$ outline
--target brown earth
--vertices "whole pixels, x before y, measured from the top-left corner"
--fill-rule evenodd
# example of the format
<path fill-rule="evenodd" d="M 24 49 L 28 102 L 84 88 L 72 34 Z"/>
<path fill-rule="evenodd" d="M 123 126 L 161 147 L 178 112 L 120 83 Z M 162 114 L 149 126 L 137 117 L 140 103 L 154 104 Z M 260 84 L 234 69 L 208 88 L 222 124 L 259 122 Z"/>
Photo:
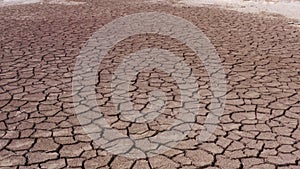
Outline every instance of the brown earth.
<path fill-rule="evenodd" d="M 300 114 L 300 30 L 289 25 L 286 18 L 263 17 L 255 14 L 244 14 L 232 11 L 203 7 L 176 7 L 165 4 L 158 4 L 134 0 L 125 1 L 109 0 L 86 0 L 87 4 L 66 6 L 62 5 L 38 4 L 0 7 L 0 61 L 0 168 L 151 168 L 231 168 L 299 168 L 300 152 L 300 130 L 299 126 Z M 130 14 L 148 11 L 164 12 L 182 17 L 196 25 L 208 36 L 219 53 L 228 81 L 228 90 L 225 111 L 220 118 L 221 121 L 217 129 L 207 141 L 200 143 L 195 139 L 200 132 L 196 129 L 175 147 L 160 155 L 148 158 L 136 160 L 110 154 L 97 145 L 83 130 L 75 115 L 72 94 L 72 72 L 79 52 L 94 31 L 116 18 Z M 194 54 L 184 45 L 173 39 L 152 35 L 132 36 L 119 43 L 110 53 L 109 58 L 105 59 L 99 71 L 110 76 L 117 60 L 139 49 L 154 46 L 169 50 L 183 57 L 193 65 Z M 113 127 L 128 135 L 143 136 L 160 131 L 163 127 L 159 125 L 168 120 L 169 114 L 162 116 L 155 122 L 144 125 L 126 122 L 113 113 L 111 101 L 104 101 L 112 96 L 102 94 L 107 92 L 106 83 L 98 83 L 97 88 L 99 105 L 108 117 Z M 153 72 L 142 72 L 136 80 L 136 86 L 141 89 L 134 91 L 140 104 L 147 104 L 147 96 L 140 93 L 156 87 L 166 91 L 171 90 L 169 99 L 176 108 L 178 92 L 173 79 L 159 71 L 153 70 Z M 210 94 L 209 81 L 200 62 L 193 69 L 198 77 L 198 84 L 205 95 L 195 123 L 201 128 L 208 110 Z M 146 79 L 148 86 L 141 83 Z M 170 113 L 177 110 L 173 108 Z"/>

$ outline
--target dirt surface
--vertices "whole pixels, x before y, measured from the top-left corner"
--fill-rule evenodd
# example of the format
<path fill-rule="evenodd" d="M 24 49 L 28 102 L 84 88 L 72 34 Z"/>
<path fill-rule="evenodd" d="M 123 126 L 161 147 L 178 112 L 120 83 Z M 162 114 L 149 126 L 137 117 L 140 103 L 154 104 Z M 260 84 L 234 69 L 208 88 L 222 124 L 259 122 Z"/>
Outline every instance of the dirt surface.
<path fill-rule="evenodd" d="M 243 168 L 299 168 L 300 152 L 300 37 L 300 29 L 288 24 L 289 20 L 281 17 L 264 17 L 253 14 L 247 14 L 207 7 L 178 7 L 162 4 L 131 0 L 127 1 L 107 0 L 87 0 L 85 4 L 76 5 L 38 4 L 8 6 L 0 8 L 0 113 L 0 168 L 134 168 L 138 169 L 155 168 L 169 169 L 178 168 L 222 168 L 226 169 Z M 153 46 L 171 51 L 187 60 L 193 68 L 198 78 L 198 84 L 203 94 L 203 100 L 197 117 L 195 130 L 177 145 L 165 153 L 149 158 L 134 160 L 110 154 L 93 141 L 83 130 L 75 114 L 72 96 L 72 74 L 77 56 L 93 32 L 114 19 L 130 14 L 149 11 L 163 12 L 182 17 L 200 28 L 210 39 L 219 54 L 227 77 L 227 97 L 225 109 L 217 129 L 207 141 L 200 143 L 195 139 L 199 134 L 208 111 L 207 107 L 210 103 L 210 89 L 209 80 L 202 64 L 195 61 L 195 55 L 183 44 L 171 38 L 152 35 L 133 36 L 117 44 L 99 68 L 99 79 L 112 76 L 119 59 L 137 50 Z M 168 123 L 179 104 L 177 96 L 179 95 L 174 79 L 157 70 L 141 72 L 135 80 L 135 86 L 141 87 L 133 92 L 137 102 L 143 105 L 147 104 L 147 91 L 158 88 L 169 93 L 168 98 L 171 107 L 169 112 L 150 123 L 138 124 L 122 120 L 114 111 L 106 79 L 96 84 L 97 100 L 111 126 L 123 133 L 137 137 L 146 137 L 164 129 L 164 123 Z"/>

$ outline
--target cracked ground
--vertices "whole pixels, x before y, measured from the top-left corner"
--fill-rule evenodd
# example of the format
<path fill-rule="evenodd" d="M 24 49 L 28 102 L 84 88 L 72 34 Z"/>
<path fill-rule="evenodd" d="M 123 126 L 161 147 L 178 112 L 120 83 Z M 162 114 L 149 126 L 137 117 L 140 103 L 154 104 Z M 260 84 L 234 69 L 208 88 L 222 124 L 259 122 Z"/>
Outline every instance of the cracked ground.
<path fill-rule="evenodd" d="M 35 4 L 0 7 L 0 59 L 0 168 L 133 168 L 137 169 L 160 168 L 164 169 L 183 168 L 222 168 L 226 169 L 243 168 L 271 169 L 276 168 L 299 168 L 300 152 L 300 37 L 300 29 L 288 24 L 290 20 L 280 16 L 247 14 L 210 7 L 179 7 L 136 0 L 130 0 L 125 2 L 114 0 L 87 0 L 85 4 L 75 5 L 45 4 Z M 152 11 L 163 12 L 182 17 L 200 28 L 209 38 L 219 54 L 226 76 L 227 84 L 226 105 L 217 128 L 210 138 L 201 144 L 196 139 L 202 129 L 206 117 L 209 112 L 211 93 L 208 75 L 203 65 L 186 45 L 169 37 L 152 34 L 132 36 L 118 43 L 108 54 L 99 67 L 98 80 L 96 84 L 97 102 L 108 123 L 119 132 L 134 138 L 144 138 L 163 131 L 173 120 L 180 106 L 180 92 L 175 80 L 168 74 L 157 69 L 146 70 L 138 73 L 131 88 L 135 109 L 140 110 L 147 108 L 149 92 L 158 88 L 166 93 L 167 102 L 165 112 L 151 122 L 143 123 L 128 122 L 120 117 L 114 107 L 110 89 L 110 84 L 114 71 L 123 58 L 138 50 L 154 47 L 168 50 L 184 60 L 192 69 L 197 81 L 201 95 L 201 101 L 193 130 L 184 139 L 164 153 L 149 158 L 131 159 L 109 153 L 87 135 L 76 117 L 74 109 L 79 104 L 73 103 L 72 86 L 72 79 L 76 58 L 87 41 L 95 31 L 116 18 L 135 13 Z"/>

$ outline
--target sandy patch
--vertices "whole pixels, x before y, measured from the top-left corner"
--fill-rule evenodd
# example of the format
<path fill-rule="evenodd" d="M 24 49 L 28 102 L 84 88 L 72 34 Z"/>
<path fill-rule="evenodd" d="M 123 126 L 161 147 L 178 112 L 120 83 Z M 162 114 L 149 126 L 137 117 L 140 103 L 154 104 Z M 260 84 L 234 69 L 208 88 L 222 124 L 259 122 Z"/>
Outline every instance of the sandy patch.
<path fill-rule="evenodd" d="M 282 15 L 289 18 L 298 19 L 300 20 L 300 3 L 299 1 L 289 0 L 272 0 L 267 1 L 257 0 L 179 0 L 178 3 L 180 4 L 184 4 L 192 6 L 216 5 L 217 5 L 221 7 L 228 8 L 242 12 L 251 13 L 270 13 Z"/>
<path fill-rule="evenodd" d="M 147 2 L 154 3 L 171 4 L 175 6 L 212 6 L 222 8 L 229 9 L 245 13 L 255 13 L 270 14 L 274 16 L 279 15 L 298 20 L 300 21 L 300 0 L 151 0 Z"/>

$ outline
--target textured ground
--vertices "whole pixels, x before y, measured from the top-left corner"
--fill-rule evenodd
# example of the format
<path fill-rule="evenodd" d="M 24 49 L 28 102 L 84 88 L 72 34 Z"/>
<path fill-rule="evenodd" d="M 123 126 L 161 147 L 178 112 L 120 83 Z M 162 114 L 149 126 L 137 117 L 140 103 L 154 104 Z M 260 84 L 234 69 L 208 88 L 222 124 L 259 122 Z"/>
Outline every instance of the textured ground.
<path fill-rule="evenodd" d="M 289 25 L 287 19 L 244 14 L 211 8 L 173 7 L 168 5 L 131 1 L 105 0 L 101 1 L 89 1 L 85 4 L 70 6 L 43 4 L 4 7 L 0 9 L 0 59 L 0 168 L 105 168 L 229 168 L 299 168 L 300 152 L 300 98 L 300 29 Z M 204 95 L 196 122 L 200 127 L 190 134 L 175 147 L 161 155 L 145 159 L 133 160 L 109 154 L 86 135 L 74 114 L 72 94 L 72 73 L 76 58 L 81 48 L 94 31 L 115 18 L 128 14 L 147 11 L 155 11 L 168 13 L 183 17 L 199 27 L 209 37 L 219 53 L 227 76 L 228 90 L 225 110 L 218 128 L 212 136 L 204 143 L 198 143 L 195 139 L 208 111 L 206 108 L 209 104 L 210 93 L 207 75 L 200 63 L 193 67 L 195 55 L 185 46 L 173 39 L 153 35 L 133 36 L 121 42 L 112 50 L 99 71 L 105 77 L 110 77 L 119 59 L 139 49 L 154 46 L 169 50 L 189 61 L 198 78 L 198 83 Z M 136 92 L 137 108 L 142 108 L 147 102 L 147 91 L 158 88 L 169 93 L 170 111 L 152 123 L 136 124 L 123 121 L 114 113 L 106 81 L 97 83 L 98 102 L 113 127 L 130 136 L 144 137 L 162 130 L 176 107 L 178 93 L 174 80 L 158 70 L 141 72 L 135 80 L 135 85 L 140 87 Z M 142 84 L 146 80 L 148 84 Z"/>

